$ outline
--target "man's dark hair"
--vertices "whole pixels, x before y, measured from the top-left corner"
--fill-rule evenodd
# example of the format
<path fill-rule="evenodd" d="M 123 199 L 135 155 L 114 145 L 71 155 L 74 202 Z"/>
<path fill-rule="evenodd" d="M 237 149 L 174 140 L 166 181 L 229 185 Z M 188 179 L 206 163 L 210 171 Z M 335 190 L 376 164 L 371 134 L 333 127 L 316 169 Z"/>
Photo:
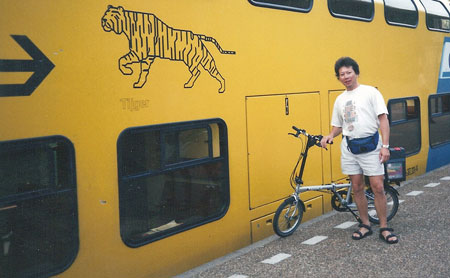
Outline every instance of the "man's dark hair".
<path fill-rule="evenodd" d="M 352 67 L 356 74 L 359 75 L 359 66 L 357 62 L 353 59 L 349 57 L 342 57 L 336 61 L 335 66 L 335 73 L 337 78 L 339 79 L 339 69 L 342 67 Z"/>

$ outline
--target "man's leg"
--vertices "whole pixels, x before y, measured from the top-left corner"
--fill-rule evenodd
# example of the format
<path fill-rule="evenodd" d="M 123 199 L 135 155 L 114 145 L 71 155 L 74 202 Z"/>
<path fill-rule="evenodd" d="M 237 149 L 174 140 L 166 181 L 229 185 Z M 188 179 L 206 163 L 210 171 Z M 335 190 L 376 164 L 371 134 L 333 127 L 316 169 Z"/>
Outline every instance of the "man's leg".
<path fill-rule="evenodd" d="M 370 176 L 369 178 L 371 187 L 374 194 L 374 202 L 376 210 L 380 223 L 380 228 L 387 228 L 387 202 L 384 190 L 384 176 L 382 175 L 380 176 Z M 392 232 L 386 231 L 382 232 L 382 234 L 384 237 L 388 236 Z M 397 240 L 397 237 L 393 237 L 388 240 L 393 241 Z"/>
<path fill-rule="evenodd" d="M 365 187 L 364 182 L 364 178 L 362 174 L 356 175 L 349 175 L 352 184 L 352 188 L 354 196 L 354 200 L 357 206 L 362 224 L 370 226 L 368 215 L 368 206 L 367 199 L 364 193 L 364 189 Z M 362 235 L 364 235 L 370 231 L 366 228 L 361 226 L 359 230 Z M 352 238 L 360 238 L 360 234 L 354 233 Z"/>

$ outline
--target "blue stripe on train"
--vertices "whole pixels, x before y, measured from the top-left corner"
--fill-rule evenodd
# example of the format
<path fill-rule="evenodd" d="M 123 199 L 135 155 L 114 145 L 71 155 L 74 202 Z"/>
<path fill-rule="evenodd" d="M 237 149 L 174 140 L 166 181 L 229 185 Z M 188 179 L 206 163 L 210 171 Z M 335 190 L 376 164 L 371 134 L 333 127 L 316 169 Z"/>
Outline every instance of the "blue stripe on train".
<path fill-rule="evenodd" d="M 444 38 L 440 68 L 439 77 L 437 87 L 437 94 L 442 93 L 446 93 L 450 92 L 450 37 Z M 426 170 L 427 172 L 440 167 L 446 165 L 450 163 L 450 144 L 447 143 L 443 145 L 432 148 L 430 146 L 429 150 Z"/>
<path fill-rule="evenodd" d="M 444 144 L 444 145 L 429 149 L 427 165 L 426 172 L 430 171 L 448 164 L 450 163 L 450 144 Z"/>

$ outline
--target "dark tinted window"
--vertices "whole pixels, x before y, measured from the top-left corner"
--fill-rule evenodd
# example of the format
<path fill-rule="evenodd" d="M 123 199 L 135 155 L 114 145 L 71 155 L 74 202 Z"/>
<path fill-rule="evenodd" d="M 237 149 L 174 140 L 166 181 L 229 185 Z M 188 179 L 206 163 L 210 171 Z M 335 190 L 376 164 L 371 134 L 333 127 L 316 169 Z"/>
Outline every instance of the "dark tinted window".
<path fill-rule="evenodd" d="M 215 220 L 223 216 L 228 208 L 229 196 L 227 134 L 225 122 L 219 120 L 200 121 L 134 128 L 125 130 L 121 135 L 118 141 L 120 227 L 122 239 L 130 246 L 136 247 Z"/>
<path fill-rule="evenodd" d="M 436 31 L 440 31 L 449 32 L 450 30 L 450 17 L 449 13 L 443 4 L 438 1 L 430 0 L 420 0 L 425 8 L 426 14 L 426 22 L 428 29 Z"/>
<path fill-rule="evenodd" d="M 441 94 L 437 95 L 431 95 L 429 98 L 429 126 L 430 130 L 429 134 L 430 138 L 430 146 L 434 147 L 441 144 L 450 142 L 450 94 Z"/>
<path fill-rule="evenodd" d="M 413 1 L 407 0 L 384 0 L 385 6 L 385 16 L 386 20 L 389 24 L 410 27 L 415 27 L 418 22 L 418 11 L 416 6 Z"/>
<path fill-rule="evenodd" d="M 61 272 L 71 264 L 78 252 L 78 227 L 75 166 L 73 147 L 71 143 L 63 137 L 55 137 L 32 139 L 16 141 L 0 142 L 0 277 L 47 277 Z"/>
<path fill-rule="evenodd" d="M 368 21 L 372 20 L 374 13 L 374 5 L 373 0 L 328 0 L 328 6 L 330 11 L 333 16 L 338 17 Z"/>
<path fill-rule="evenodd" d="M 390 128 L 390 145 L 393 147 L 404 147 L 407 155 L 410 155 L 419 152 L 421 145 L 420 111 L 420 103 L 419 98 L 415 97 L 389 100 L 388 105 Z"/>
<path fill-rule="evenodd" d="M 313 4 L 313 0 L 249 0 L 251 4 L 258 6 L 281 9 L 294 10 L 296 11 L 307 12 L 311 10 Z"/>

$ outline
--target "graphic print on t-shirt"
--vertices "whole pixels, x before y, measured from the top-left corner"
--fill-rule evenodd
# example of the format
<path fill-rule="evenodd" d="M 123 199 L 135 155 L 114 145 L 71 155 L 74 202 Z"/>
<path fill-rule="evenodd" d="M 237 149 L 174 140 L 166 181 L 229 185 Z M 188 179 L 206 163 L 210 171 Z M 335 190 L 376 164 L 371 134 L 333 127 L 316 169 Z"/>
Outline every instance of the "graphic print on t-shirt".
<path fill-rule="evenodd" d="M 352 100 L 350 100 L 346 102 L 344 109 L 344 120 L 348 125 L 348 131 L 352 132 L 354 128 L 353 123 L 357 121 L 356 108 Z"/>

